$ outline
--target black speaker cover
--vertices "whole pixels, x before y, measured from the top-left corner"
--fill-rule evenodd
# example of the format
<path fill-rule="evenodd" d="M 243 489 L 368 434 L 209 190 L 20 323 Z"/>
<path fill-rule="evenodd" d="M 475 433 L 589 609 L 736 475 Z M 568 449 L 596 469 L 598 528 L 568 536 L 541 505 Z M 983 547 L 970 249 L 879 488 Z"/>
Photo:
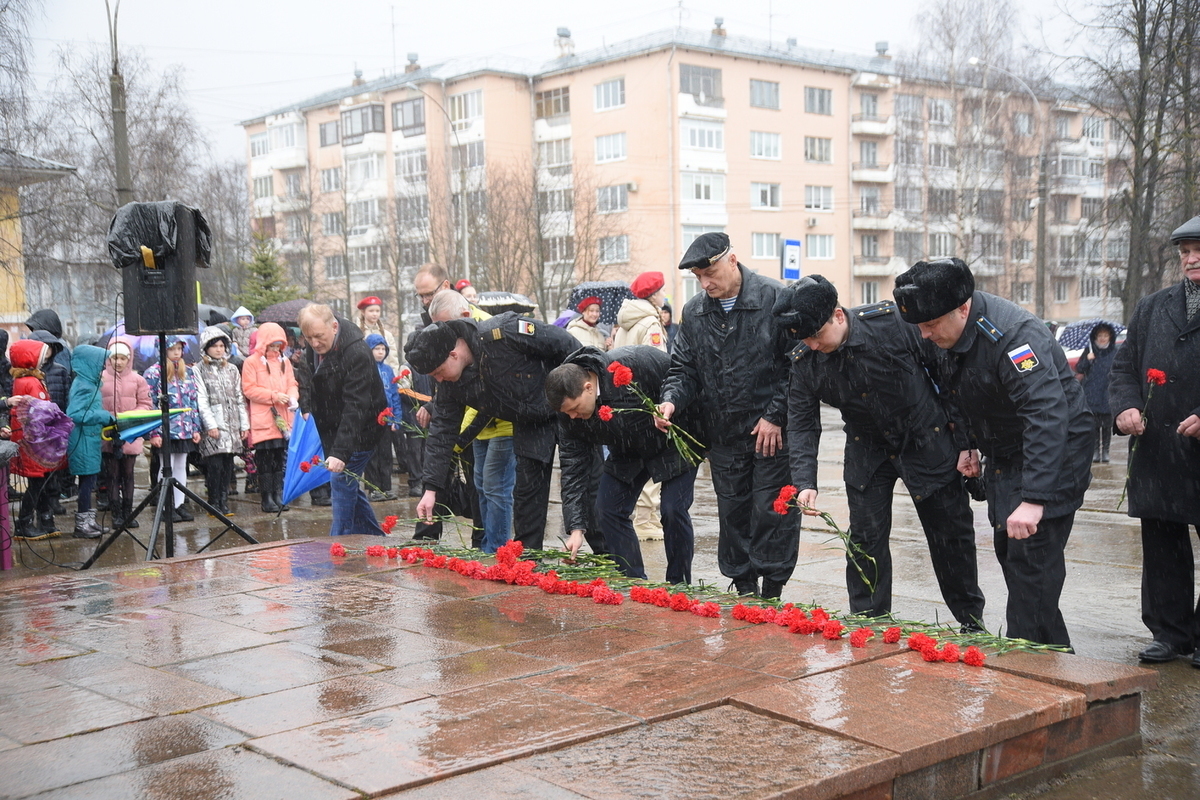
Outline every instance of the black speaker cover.
<path fill-rule="evenodd" d="M 113 218 L 107 239 L 109 251 L 114 264 L 122 273 L 126 332 L 135 335 L 162 333 L 194 334 L 198 332 L 195 267 L 208 268 L 211 249 L 211 236 L 207 223 L 199 211 L 177 202 L 166 201 L 151 203 L 130 203 L 122 207 Z"/>

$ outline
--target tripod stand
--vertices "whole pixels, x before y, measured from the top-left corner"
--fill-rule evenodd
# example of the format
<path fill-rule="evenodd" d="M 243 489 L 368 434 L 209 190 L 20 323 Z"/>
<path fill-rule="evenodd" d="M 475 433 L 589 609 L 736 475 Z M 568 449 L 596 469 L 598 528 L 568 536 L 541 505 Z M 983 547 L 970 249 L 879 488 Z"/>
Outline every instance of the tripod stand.
<path fill-rule="evenodd" d="M 158 332 L 160 376 L 159 406 L 161 411 L 162 444 L 160 451 L 162 474 L 153 484 L 148 494 L 135 508 L 121 526 L 116 527 L 82 566 L 81 570 L 89 569 L 122 533 L 129 535 L 146 553 L 146 561 L 159 559 L 157 543 L 161 526 L 165 523 L 164 558 L 174 557 L 173 513 L 174 509 L 173 499 L 176 488 L 214 517 L 224 522 L 225 528 L 197 552 L 202 552 L 231 530 L 251 544 L 258 544 L 247 532 L 227 518 L 216 508 L 175 478 L 171 464 L 170 407 L 168 388 L 166 333 Z M 153 502 L 155 510 L 150 538 L 145 544 L 128 529 L 129 521 L 136 519 Z"/>

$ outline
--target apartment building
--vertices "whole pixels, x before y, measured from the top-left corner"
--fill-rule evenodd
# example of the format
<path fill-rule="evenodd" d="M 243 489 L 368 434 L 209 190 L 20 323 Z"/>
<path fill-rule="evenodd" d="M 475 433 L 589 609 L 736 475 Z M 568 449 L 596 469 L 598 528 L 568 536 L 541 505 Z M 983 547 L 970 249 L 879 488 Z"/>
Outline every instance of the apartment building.
<path fill-rule="evenodd" d="M 384 296 L 388 310 L 415 316 L 417 305 L 408 288 L 415 268 L 431 260 L 482 288 L 526 292 L 551 319 L 560 311 L 570 287 L 582 280 L 631 279 L 642 270 L 663 270 L 668 296 L 678 304 L 696 291 L 695 280 L 674 268 L 690 241 L 706 231 L 726 231 L 742 263 L 762 274 L 783 278 L 781 254 L 785 241 L 800 243 L 800 272 L 823 274 L 837 285 L 847 305 L 887 298 L 895 275 L 921 256 L 957 255 L 971 262 L 986 289 L 1031 305 L 1039 146 L 1052 121 L 1052 208 L 1046 316 L 1063 319 L 1107 311 L 1108 262 L 1121 250 L 1104 221 L 1118 147 L 1100 116 L 1047 96 L 1039 109 L 1019 91 L 901 73 L 881 42 L 872 56 L 835 53 L 729 35 L 718 20 L 713 31 L 665 30 L 576 55 L 568 31 L 559 29 L 559 56 L 543 65 L 490 57 L 420 68 L 414 53 L 405 72 L 324 93 L 243 123 L 248 135 L 249 179 L 256 228 L 277 239 L 298 283 L 344 310 L 369 293 Z"/>

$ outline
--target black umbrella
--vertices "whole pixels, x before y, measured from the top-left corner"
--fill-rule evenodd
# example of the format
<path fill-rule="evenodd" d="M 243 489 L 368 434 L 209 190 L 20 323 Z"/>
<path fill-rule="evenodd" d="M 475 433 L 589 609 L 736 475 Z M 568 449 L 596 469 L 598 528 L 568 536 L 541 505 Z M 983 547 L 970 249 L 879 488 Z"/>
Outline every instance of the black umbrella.
<path fill-rule="evenodd" d="M 274 322 L 285 325 L 298 325 L 298 314 L 302 309 L 314 301 L 303 299 L 290 300 L 268 306 L 258 313 L 255 318 L 257 323 Z"/>
<path fill-rule="evenodd" d="M 486 291 L 478 294 L 474 304 L 493 316 L 504 312 L 511 311 L 521 314 L 532 314 L 537 307 L 537 303 L 526 296 L 521 294 L 503 291 Z"/>
<path fill-rule="evenodd" d="M 224 307 L 200 303 L 198 306 L 198 319 L 200 328 L 202 329 L 209 326 L 231 321 L 234 310 Z"/>
<path fill-rule="evenodd" d="M 1058 342 L 1064 350 L 1075 350 L 1082 349 L 1089 341 L 1091 333 L 1095 326 L 1103 323 L 1108 325 L 1113 329 L 1114 337 L 1125 331 L 1125 326 L 1119 323 L 1099 318 L 1092 318 L 1071 323 L 1063 327 L 1058 336 Z"/>
<path fill-rule="evenodd" d="M 636 299 L 626 282 L 620 281 L 592 281 L 582 283 L 575 287 L 571 292 L 568 303 L 570 310 L 575 311 L 578 302 L 590 296 L 595 296 L 601 298 L 601 311 L 600 322 L 610 326 L 616 323 L 618 311 L 625 299 Z"/>

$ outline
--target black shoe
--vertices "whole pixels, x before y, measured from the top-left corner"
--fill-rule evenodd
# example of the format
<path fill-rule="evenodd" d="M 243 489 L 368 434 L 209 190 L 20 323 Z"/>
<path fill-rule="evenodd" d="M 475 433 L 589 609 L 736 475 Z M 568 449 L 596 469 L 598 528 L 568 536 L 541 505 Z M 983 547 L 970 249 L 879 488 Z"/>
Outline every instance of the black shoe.
<path fill-rule="evenodd" d="M 39 515 L 38 520 L 38 527 L 45 533 L 59 532 L 59 528 L 58 528 L 53 515 Z"/>
<path fill-rule="evenodd" d="M 746 578 L 733 581 L 732 586 L 739 596 L 758 596 L 758 584 L 757 579 Z"/>
<path fill-rule="evenodd" d="M 772 580 L 764 577 L 762 583 L 761 597 L 765 599 L 777 599 L 781 596 L 785 583 Z"/>
<path fill-rule="evenodd" d="M 174 509 L 172 519 L 175 522 L 189 522 L 194 520 L 194 516 L 187 509 L 185 504 L 182 504 Z"/>
<path fill-rule="evenodd" d="M 970 635 L 985 634 L 986 630 L 981 625 L 976 622 L 972 622 L 961 625 L 960 630 L 960 634 L 965 635 Z"/>
<path fill-rule="evenodd" d="M 1138 657 L 1141 662 L 1150 663 L 1163 663 L 1173 661 L 1179 654 L 1174 646 L 1162 641 L 1155 640 L 1146 648 L 1139 653 Z"/>
<path fill-rule="evenodd" d="M 423 497 L 423 492 L 421 488 L 416 486 L 411 486 L 408 491 L 408 497 L 413 498 L 419 498 Z"/>
<path fill-rule="evenodd" d="M 51 500 L 51 513 L 55 515 L 63 515 L 67 513 L 65 508 L 57 497 Z"/>

